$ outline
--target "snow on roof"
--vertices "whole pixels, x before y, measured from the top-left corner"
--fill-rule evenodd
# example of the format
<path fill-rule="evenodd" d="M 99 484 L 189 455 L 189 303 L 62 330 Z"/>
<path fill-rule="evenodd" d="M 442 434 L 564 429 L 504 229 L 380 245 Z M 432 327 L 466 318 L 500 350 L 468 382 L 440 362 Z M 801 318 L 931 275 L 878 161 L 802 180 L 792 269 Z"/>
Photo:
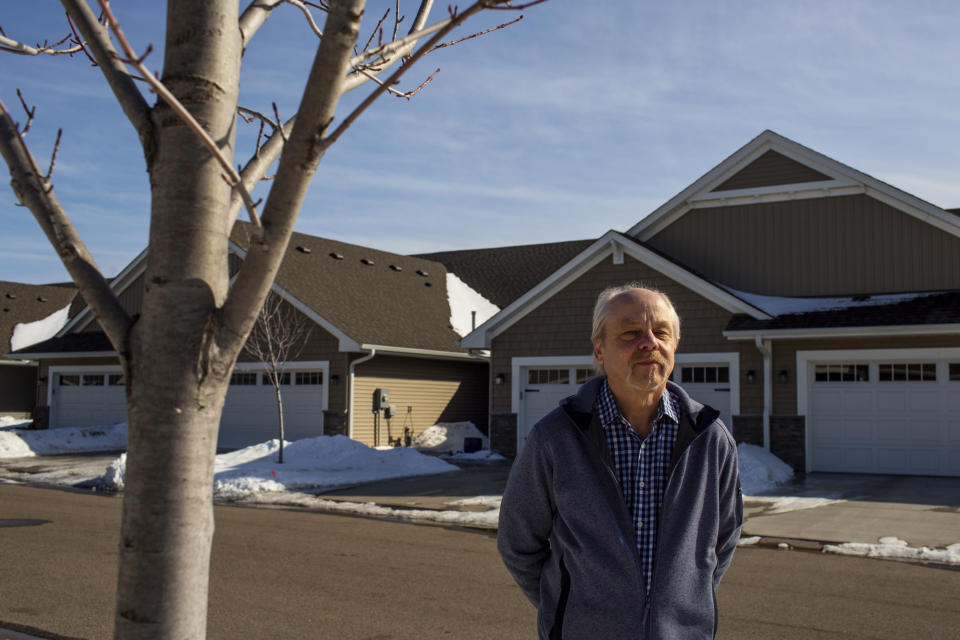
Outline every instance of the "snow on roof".
<path fill-rule="evenodd" d="M 500 308 L 488 300 L 464 282 L 453 273 L 447 272 L 447 292 L 450 310 L 450 323 L 456 333 L 462 337 L 472 332 L 475 326 L 479 326 L 488 319 L 500 311 Z M 475 325 L 472 315 L 472 311 L 476 312 Z"/>
<path fill-rule="evenodd" d="M 832 297 L 783 297 L 762 295 L 740 291 L 716 282 L 720 287 L 757 308 L 772 316 L 861 307 L 888 305 L 940 294 L 944 292 L 930 292 Z"/>
<path fill-rule="evenodd" d="M 52 338 L 64 327 L 68 320 L 70 305 L 68 305 L 42 319 L 33 322 L 16 324 L 10 340 L 10 350 L 14 351 Z"/>

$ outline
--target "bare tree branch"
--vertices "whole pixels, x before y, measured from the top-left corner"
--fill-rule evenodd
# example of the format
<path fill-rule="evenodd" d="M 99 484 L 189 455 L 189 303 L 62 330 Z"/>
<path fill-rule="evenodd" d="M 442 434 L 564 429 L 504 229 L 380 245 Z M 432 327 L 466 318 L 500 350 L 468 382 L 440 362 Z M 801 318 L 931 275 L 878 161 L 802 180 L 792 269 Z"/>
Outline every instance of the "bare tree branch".
<path fill-rule="evenodd" d="M 274 9 L 285 3 L 290 4 L 301 10 L 311 29 L 319 39 L 323 37 L 323 32 L 317 25 L 307 5 L 315 6 L 324 11 L 328 10 L 326 6 L 297 0 L 254 0 L 244 11 L 239 19 L 239 25 L 243 45 L 245 49 L 250 40 L 269 17 Z"/>
<path fill-rule="evenodd" d="M 118 59 L 106 28 L 98 22 L 97 18 L 84 0 L 61 0 L 62 4 L 86 41 L 86 47 L 96 61 L 125 114 L 136 130 L 149 167 L 151 163 L 155 144 L 153 123 L 150 116 L 151 108 L 137 87 L 124 66 Z"/>
<path fill-rule="evenodd" d="M 122 359 L 126 359 L 126 340 L 132 321 L 100 272 L 88 250 L 55 196 L 48 177 L 42 175 L 4 104 L 0 101 L 0 152 L 10 168 L 11 185 L 18 199 L 32 212 L 89 306 Z"/>
<path fill-rule="evenodd" d="M 79 52 L 83 49 L 83 45 L 79 44 L 60 49 L 57 48 L 69 39 L 69 34 L 61 40 L 51 45 L 46 44 L 42 45 L 30 46 L 10 38 L 4 35 L 0 35 L 0 50 L 15 54 L 32 56 L 43 55 L 49 55 L 53 56 L 64 55 L 70 55 Z"/>
<path fill-rule="evenodd" d="M 137 69 L 158 95 L 198 137 L 217 160 L 226 173 L 225 179 L 230 186 L 238 191 L 247 209 L 251 221 L 257 229 L 261 229 L 260 219 L 256 211 L 256 206 L 238 174 L 230 162 L 223 154 L 220 148 L 203 127 L 158 78 L 149 72 L 142 61 L 144 56 L 137 57 L 126 38 L 115 16 L 111 11 L 107 0 L 98 0 L 109 24 L 128 58 L 121 61 L 131 64 Z"/>
<path fill-rule="evenodd" d="M 243 341 L 256 319 L 256 314 L 275 277 L 308 187 L 323 153 L 322 140 L 325 131 L 333 117 L 349 62 L 350 53 L 356 42 L 364 5 L 363 0 L 350 0 L 331 6 L 324 29 L 327 35 L 319 44 L 304 94 L 299 107 L 297 118 L 283 152 L 275 180 L 264 208 L 262 237 L 254 240 L 220 311 L 220 324 L 217 340 L 222 350 L 239 352 Z"/>

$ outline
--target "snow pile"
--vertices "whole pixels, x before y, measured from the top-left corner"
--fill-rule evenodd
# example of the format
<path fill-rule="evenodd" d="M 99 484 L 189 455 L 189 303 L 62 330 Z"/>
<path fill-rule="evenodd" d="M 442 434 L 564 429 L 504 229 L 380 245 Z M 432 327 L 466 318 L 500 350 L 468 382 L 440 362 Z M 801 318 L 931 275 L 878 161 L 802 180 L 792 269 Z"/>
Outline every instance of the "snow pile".
<path fill-rule="evenodd" d="M 453 423 L 438 423 L 428 428 L 413 438 L 413 447 L 421 451 L 436 453 L 456 453 L 465 451 L 464 440 L 469 437 L 481 439 L 481 449 L 488 449 L 488 440 L 470 421 Z"/>
<path fill-rule="evenodd" d="M 220 499 L 241 500 L 261 493 L 292 491 L 319 491 L 394 478 L 459 471 L 457 467 L 435 457 L 424 455 L 410 448 L 374 449 L 339 434 L 338 436 L 322 436 L 284 443 L 284 464 L 276 462 L 280 441 L 276 439 L 217 456 L 214 473 L 214 495 Z M 121 456 L 111 466 L 105 475 L 98 479 L 98 485 L 109 489 L 122 490 L 124 484 L 125 456 Z"/>
<path fill-rule="evenodd" d="M 122 451 L 126 448 L 127 424 L 123 422 L 110 426 L 100 426 L 76 428 L 63 428 L 39 430 L 15 429 L 0 429 L 0 458 L 10 458 L 78 453 Z"/>
<path fill-rule="evenodd" d="M 503 456 L 486 449 L 470 453 L 457 452 L 450 454 L 445 454 L 441 457 L 447 461 L 462 464 L 482 464 L 498 462 L 504 462 L 508 459 Z"/>
<path fill-rule="evenodd" d="M 67 324 L 70 304 L 40 320 L 28 323 L 19 323 L 15 325 L 10 342 L 10 350 L 14 351 L 52 338 Z"/>
<path fill-rule="evenodd" d="M 843 555 L 932 563 L 960 566 L 960 543 L 955 543 L 943 549 L 934 549 L 927 547 L 910 547 L 906 541 L 893 537 L 884 537 L 879 539 L 879 544 L 856 543 L 851 542 L 834 545 L 824 545 L 822 552 Z"/>
<path fill-rule="evenodd" d="M 450 323 L 456 333 L 462 337 L 472 332 L 474 319 L 471 312 L 476 311 L 475 323 L 478 327 L 492 316 L 499 312 L 499 308 L 453 274 L 447 272 L 447 293 L 450 310 Z"/>
<path fill-rule="evenodd" d="M 31 419 L 16 418 L 11 416 L 0 416 L 0 430 L 7 429 L 24 428 L 24 429 L 28 427 L 32 421 Z"/>
<path fill-rule="evenodd" d="M 792 479 L 794 474 L 791 467 L 774 455 L 762 447 L 741 442 L 738 446 L 739 469 L 741 485 L 744 493 L 753 495 L 768 491 Z"/>
<path fill-rule="evenodd" d="M 722 288 L 768 314 L 776 316 L 799 313 L 896 304 L 925 297 L 939 294 L 944 292 L 925 292 L 898 294 L 889 294 L 868 296 L 826 297 L 787 297 L 769 296 L 740 291 L 720 284 Z"/>

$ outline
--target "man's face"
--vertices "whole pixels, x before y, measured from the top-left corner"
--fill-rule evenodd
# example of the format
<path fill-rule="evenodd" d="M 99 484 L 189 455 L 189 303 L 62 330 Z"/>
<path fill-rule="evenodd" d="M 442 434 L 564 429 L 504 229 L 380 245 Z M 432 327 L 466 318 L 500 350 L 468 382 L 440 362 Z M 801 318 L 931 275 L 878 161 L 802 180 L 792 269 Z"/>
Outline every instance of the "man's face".
<path fill-rule="evenodd" d="M 614 297 L 604 325 L 603 337 L 594 341 L 594 355 L 598 363 L 602 365 L 613 389 L 629 393 L 630 389 L 639 392 L 647 393 L 662 389 L 671 375 L 674 365 L 674 356 L 678 339 L 676 333 L 673 314 L 658 294 L 640 289 L 634 289 Z"/>

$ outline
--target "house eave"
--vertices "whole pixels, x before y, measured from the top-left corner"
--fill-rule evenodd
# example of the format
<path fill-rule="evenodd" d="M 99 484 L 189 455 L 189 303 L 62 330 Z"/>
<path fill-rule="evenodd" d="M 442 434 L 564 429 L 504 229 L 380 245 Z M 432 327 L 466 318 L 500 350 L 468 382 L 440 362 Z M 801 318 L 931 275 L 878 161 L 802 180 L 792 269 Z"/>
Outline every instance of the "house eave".
<path fill-rule="evenodd" d="M 459 352 L 406 347 L 382 345 L 370 344 L 361 344 L 358 351 L 368 352 L 374 349 L 378 355 L 398 355 L 430 359 L 463 360 L 489 362 L 489 358 L 480 355 L 467 352 Z"/>
<path fill-rule="evenodd" d="M 761 340 L 772 339 L 797 339 L 906 336 L 933 335 L 960 335 L 960 323 L 949 324 L 870 326 L 836 327 L 794 329 L 757 329 L 724 331 L 723 336 L 730 340 L 754 340 L 759 336 Z"/>

